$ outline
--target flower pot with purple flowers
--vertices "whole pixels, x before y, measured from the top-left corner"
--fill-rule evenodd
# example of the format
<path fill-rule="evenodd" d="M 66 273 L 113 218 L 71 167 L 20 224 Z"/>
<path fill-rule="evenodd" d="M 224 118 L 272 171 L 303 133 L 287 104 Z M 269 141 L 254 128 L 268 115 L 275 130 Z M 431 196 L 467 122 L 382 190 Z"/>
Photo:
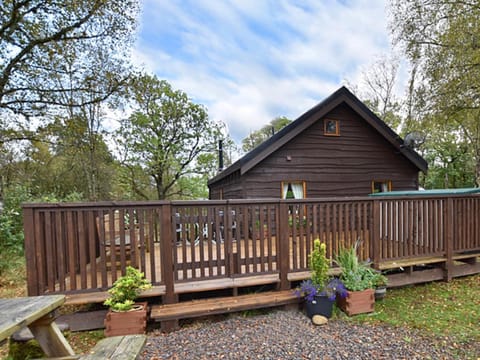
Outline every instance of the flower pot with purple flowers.
<path fill-rule="evenodd" d="M 297 296 L 304 297 L 305 301 L 305 308 L 307 316 L 311 318 L 315 315 L 321 315 L 327 318 L 331 318 L 333 306 L 337 297 L 346 297 L 346 291 L 342 283 L 339 279 L 330 277 L 328 273 L 330 267 L 328 259 L 326 257 L 326 245 L 317 238 L 314 242 L 314 246 L 313 250 L 309 256 L 309 265 L 311 272 L 311 278 L 302 282 L 296 290 Z"/>

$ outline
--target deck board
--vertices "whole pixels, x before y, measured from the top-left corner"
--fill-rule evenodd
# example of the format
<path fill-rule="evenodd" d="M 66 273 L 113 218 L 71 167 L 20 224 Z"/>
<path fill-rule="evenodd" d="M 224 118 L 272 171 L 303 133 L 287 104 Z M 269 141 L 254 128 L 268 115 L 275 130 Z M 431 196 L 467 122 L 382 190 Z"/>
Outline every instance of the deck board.
<path fill-rule="evenodd" d="M 228 297 L 216 298 L 188 301 L 180 303 L 161 305 L 152 305 L 150 317 L 158 321 L 175 320 L 185 318 L 191 318 L 201 316 L 219 314 L 240 311 L 250 309 L 254 309 L 279 306 L 295 303 L 299 303 L 300 299 L 296 296 L 292 290 L 267 292 Z"/>

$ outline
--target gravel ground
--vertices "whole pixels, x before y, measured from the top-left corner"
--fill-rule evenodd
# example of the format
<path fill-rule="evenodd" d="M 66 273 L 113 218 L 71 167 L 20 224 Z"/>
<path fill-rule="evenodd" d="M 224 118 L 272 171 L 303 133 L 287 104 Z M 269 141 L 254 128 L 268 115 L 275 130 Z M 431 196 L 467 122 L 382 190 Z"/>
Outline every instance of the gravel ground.
<path fill-rule="evenodd" d="M 170 334 L 164 334 L 157 330 L 150 333 L 141 358 L 145 360 L 176 359 L 346 359 L 466 359 L 465 348 L 447 339 L 424 339 L 419 331 L 385 326 L 359 325 L 341 320 L 333 320 L 323 326 L 314 326 L 302 312 L 280 310 L 261 315 L 244 317 L 237 314 L 215 321 L 196 322 Z M 480 359 L 480 343 L 469 345 L 467 350 L 472 354 L 479 354 L 470 359 Z"/>

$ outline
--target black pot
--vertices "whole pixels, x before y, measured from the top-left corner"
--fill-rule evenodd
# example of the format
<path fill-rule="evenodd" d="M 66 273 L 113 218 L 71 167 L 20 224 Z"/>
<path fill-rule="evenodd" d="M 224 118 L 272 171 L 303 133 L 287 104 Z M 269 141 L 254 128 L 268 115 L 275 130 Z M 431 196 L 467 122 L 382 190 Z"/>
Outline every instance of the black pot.
<path fill-rule="evenodd" d="M 316 295 L 313 301 L 306 301 L 305 304 L 306 313 L 309 318 L 311 318 L 315 315 L 321 315 L 329 319 L 332 315 L 334 300 L 330 300 L 327 296 Z"/>

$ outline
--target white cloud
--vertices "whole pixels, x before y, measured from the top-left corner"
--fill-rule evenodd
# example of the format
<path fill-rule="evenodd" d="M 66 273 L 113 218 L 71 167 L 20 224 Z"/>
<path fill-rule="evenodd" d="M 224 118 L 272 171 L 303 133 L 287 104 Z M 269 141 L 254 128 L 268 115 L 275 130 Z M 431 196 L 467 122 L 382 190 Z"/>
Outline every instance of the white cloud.
<path fill-rule="evenodd" d="M 228 124 L 231 134 L 238 142 L 251 131 L 258 129 L 276 116 L 286 116 L 294 119 L 323 99 L 340 86 L 345 78 L 357 79 L 362 64 L 369 63 L 375 55 L 389 50 L 384 0 L 324 0 L 305 0 L 301 2 L 290 0 L 239 0 L 221 1 L 205 0 L 172 2 L 168 1 L 145 0 L 142 30 L 134 55 L 135 61 L 185 92 L 195 101 L 206 105 L 213 120 L 222 120 Z"/>

